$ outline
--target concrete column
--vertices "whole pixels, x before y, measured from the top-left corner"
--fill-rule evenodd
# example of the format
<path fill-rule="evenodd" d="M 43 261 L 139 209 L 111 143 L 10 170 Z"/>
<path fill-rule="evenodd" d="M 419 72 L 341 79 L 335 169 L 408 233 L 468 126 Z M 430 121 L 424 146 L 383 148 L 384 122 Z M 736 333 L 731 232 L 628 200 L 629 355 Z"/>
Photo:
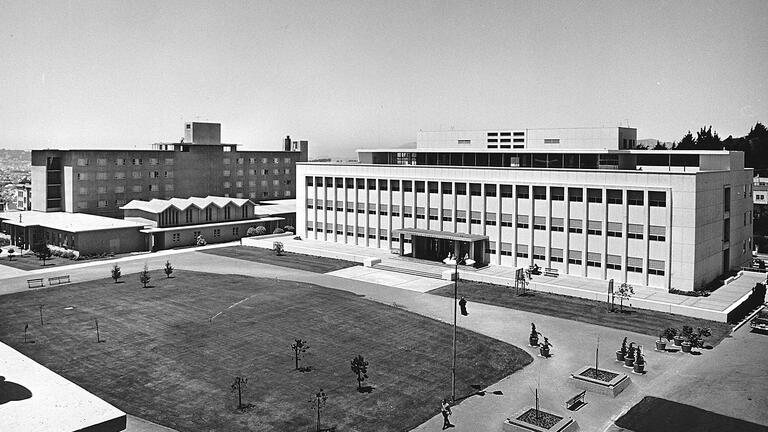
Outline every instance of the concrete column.
<path fill-rule="evenodd" d="M 583 230 L 584 237 L 584 241 L 582 251 L 582 276 L 586 277 L 587 268 L 586 261 L 588 250 L 589 236 L 588 232 L 589 228 L 589 208 L 588 187 L 582 187 L 582 195 L 584 207 Z"/>
<path fill-rule="evenodd" d="M 545 186 L 546 200 L 546 205 L 547 211 L 545 216 L 546 220 L 546 225 L 547 241 L 545 247 L 546 267 L 551 267 L 551 246 L 552 242 L 551 219 L 552 210 L 551 191 L 551 185 Z"/>
<path fill-rule="evenodd" d="M 358 224 L 359 219 L 358 212 L 357 214 L 358 208 L 359 196 L 357 185 L 358 178 L 354 177 L 353 180 L 353 198 L 354 196 L 353 204 L 354 208 L 353 215 L 354 215 L 353 220 L 353 233 L 354 245 L 359 245 L 358 228 L 359 222 Z"/>
<path fill-rule="evenodd" d="M 568 255 L 570 247 L 570 204 L 569 189 L 566 184 L 564 187 L 564 201 L 565 205 L 564 228 L 565 237 L 564 254 L 564 259 L 565 273 L 569 275 L 569 268 Z"/>
<path fill-rule="evenodd" d="M 365 238 L 364 236 L 365 241 L 364 245 L 367 247 L 370 247 L 370 243 L 369 232 L 371 220 L 369 213 L 370 195 L 368 187 L 368 180 L 367 177 L 364 181 L 365 206 L 364 218 L 365 224 Z"/>
<path fill-rule="evenodd" d="M 665 240 L 667 243 L 668 248 L 667 253 L 667 258 L 665 261 L 665 289 L 669 290 L 671 287 L 671 278 L 672 240 L 671 238 L 672 234 L 672 194 L 671 187 L 666 190 L 666 220 Z"/>
<path fill-rule="evenodd" d="M 650 196 L 648 190 L 643 190 L 644 202 L 644 226 L 643 230 L 644 232 L 643 263 L 642 279 L 645 286 L 648 286 L 648 270 L 649 248 L 650 238 L 649 240 L 650 212 L 649 200 Z"/>

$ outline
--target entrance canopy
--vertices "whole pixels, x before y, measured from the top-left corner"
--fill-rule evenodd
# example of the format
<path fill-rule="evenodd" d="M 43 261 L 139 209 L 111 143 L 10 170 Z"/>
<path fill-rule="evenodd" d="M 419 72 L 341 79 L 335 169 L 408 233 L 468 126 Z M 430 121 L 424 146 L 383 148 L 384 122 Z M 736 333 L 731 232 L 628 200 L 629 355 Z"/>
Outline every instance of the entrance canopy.
<path fill-rule="evenodd" d="M 403 234 L 415 236 L 420 236 L 432 238 L 459 241 L 475 242 L 476 241 L 488 240 L 487 236 L 476 234 L 457 233 L 422 229 L 412 228 L 402 228 L 393 230 L 394 234 Z"/>

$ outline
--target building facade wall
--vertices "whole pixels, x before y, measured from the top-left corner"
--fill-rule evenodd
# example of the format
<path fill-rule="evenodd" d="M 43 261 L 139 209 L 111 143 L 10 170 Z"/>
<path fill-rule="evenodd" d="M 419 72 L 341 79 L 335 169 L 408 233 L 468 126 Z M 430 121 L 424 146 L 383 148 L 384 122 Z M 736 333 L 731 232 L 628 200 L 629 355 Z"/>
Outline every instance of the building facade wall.
<path fill-rule="evenodd" d="M 148 150 L 138 151 L 116 150 L 76 150 L 64 151 L 42 150 L 32 152 L 33 210 L 80 212 L 113 217 L 123 216 L 119 207 L 134 199 L 149 200 L 156 198 L 165 198 L 216 195 L 251 199 L 256 200 L 295 197 L 295 163 L 306 159 L 307 151 L 224 151 L 235 147 L 227 145 L 191 145 L 177 146 L 176 150 Z M 61 185 L 50 186 L 51 170 L 45 168 L 48 157 L 59 157 L 64 170 Z M 49 197 L 54 189 L 61 194 L 60 207 L 54 207 Z"/>
<path fill-rule="evenodd" d="M 712 251 L 692 254 L 690 249 L 702 241 L 699 210 L 698 175 L 694 173 L 656 173 L 637 171 L 464 168 L 377 165 L 337 165 L 299 164 L 297 168 L 297 233 L 309 238 L 388 249 L 400 247 L 392 230 L 405 227 L 485 235 L 489 237 L 488 252 L 491 264 L 513 267 L 526 266 L 533 263 L 572 275 L 605 280 L 610 279 L 660 288 L 693 289 L 711 274 L 696 262 L 722 261 L 722 252 Z M 751 236 L 751 226 L 731 226 L 733 239 Z M 739 185 L 746 180 L 723 173 L 720 178 Z"/>

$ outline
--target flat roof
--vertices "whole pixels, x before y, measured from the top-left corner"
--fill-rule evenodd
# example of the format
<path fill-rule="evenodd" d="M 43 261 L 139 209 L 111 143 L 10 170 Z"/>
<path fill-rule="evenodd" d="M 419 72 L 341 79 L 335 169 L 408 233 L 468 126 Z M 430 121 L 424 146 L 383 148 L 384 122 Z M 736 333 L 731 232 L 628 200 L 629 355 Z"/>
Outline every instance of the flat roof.
<path fill-rule="evenodd" d="M 270 215 L 292 213 L 296 212 L 296 199 L 285 199 L 283 200 L 260 201 L 259 204 L 254 207 L 254 214 L 267 216 Z"/>
<path fill-rule="evenodd" d="M 494 148 L 472 147 L 432 147 L 430 148 L 395 148 L 373 149 L 357 149 L 356 153 L 369 153 L 378 152 L 389 153 L 505 153 L 536 154 L 547 153 L 570 154 L 623 154 L 658 155 L 662 154 L 673 155 L 722 155 L 738 151 L 724 150 L 676 150 L 670 149 L 664 150 L 620 149 L 590 149 L 568 148 L 533 149 L 527 148 Z"/>
<path fill-rule="evenodd" d="M 9 402 L 0 403 L 0 422 L 3 430 L 18 432 L 71 432 L 85 430 L 97 430 L 107 432 L 116 432 L 124 430 L 126 425 L 126 414 L 113 406 L 5 344 L 0 342 L 0 369 L 3 379 L 0 383 L 0 393 L 2 399 L 11 398 Z"/>
<path fill-rule="evenodd" d="M 0 220 L 7 224 L 21 227 L 42 226 L 47 228 L 70 232 L 80 232 L 127 228 L 143 228 L 145 225 L 135 222 L 126 220 L 82 213 L 56 212 L 26 211 L 16 211 L 14 212 L 0 212 Z"/>
<path fill-rule="evenodd" d="M 472 241 L 487 240 L 488 236 L 473 234 L 448 232 L 413 228 L 402 228 L 393 230 L 394 233 L 399 234 L 407 234 L 435 238 L 459 241 Z"/>

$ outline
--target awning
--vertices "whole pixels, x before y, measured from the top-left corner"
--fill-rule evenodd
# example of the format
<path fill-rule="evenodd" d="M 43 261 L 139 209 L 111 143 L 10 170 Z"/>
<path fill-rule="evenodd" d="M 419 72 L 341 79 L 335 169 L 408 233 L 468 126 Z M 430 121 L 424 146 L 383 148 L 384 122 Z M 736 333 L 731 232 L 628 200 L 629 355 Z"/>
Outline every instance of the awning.
<path fill-rule="evenodd" d="M 484 240 L 488 240 L 488 236 L 476 234 L 459 233 L 411 228 L 393 229 L 394 234 L 407 234 L 413 236 L 418 236 L 450 240 L 459 241 L 471 241 L 471 242 Z"/>

